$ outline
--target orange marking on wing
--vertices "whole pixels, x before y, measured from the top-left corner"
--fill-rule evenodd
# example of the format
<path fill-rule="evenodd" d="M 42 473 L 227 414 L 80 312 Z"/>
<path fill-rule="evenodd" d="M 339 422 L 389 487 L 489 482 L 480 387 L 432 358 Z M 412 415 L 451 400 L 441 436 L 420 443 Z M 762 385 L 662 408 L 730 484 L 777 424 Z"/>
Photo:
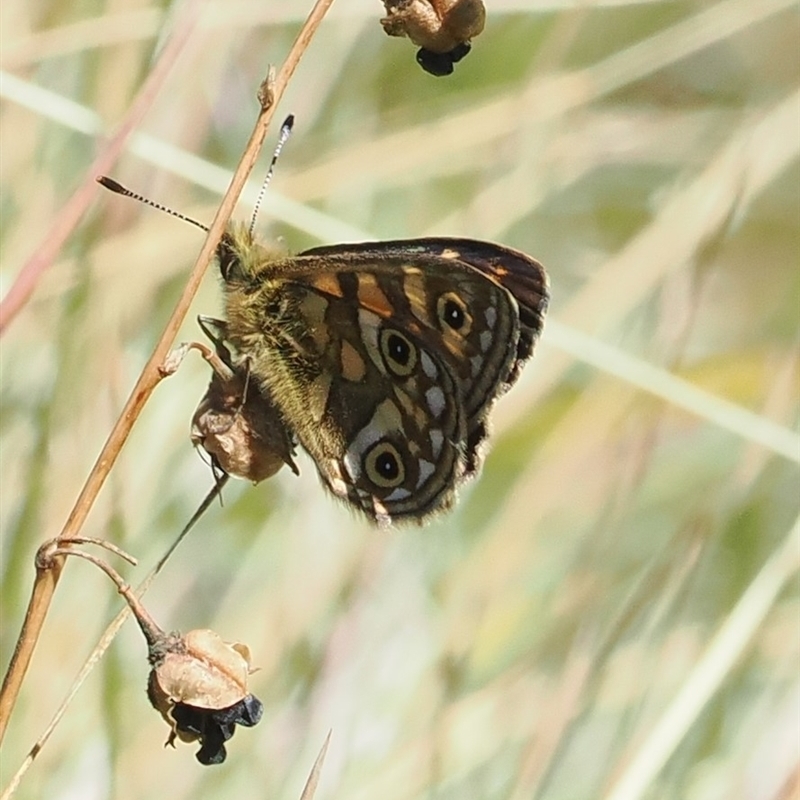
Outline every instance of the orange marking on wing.
<path fill-rule="evenodd" d="M 341 286 L 336 275 L 332 273 L 322 274 L 317 276 L 312 282 L 312 286 L 318 290 L 326 294 L 341 298 L 343 295 Z"/>
<path fill-rule="evenodd" d="M 303 299 L 300 306 L 300 310 L 305 319 L 311 336 L 319 352 L 323 351 L 329 342 L 329 330 L 325 323 L 325 316 L 328 306 L 328 301 L 322 296 L 314 292 L 308 292 Z"/>
<path fill-rule="evenodd" d="M 405 271 L 403 282 L 403 290 L 411 308 L 412 312 L 416 318 L 425 324 L 429 324 L 429 316 L 426 305 L 426 286 L 424 278 L 420 270 L 415 269 Z"/>
<path fill-rule="evenodd" d="M 346 380 L 356 382 L 362 381 L 366 373 L 366 365 L 364 360 L 355 348 L 348 341 L 342 341 L 340 359 L 341 359 L 342 377 Z"/>
<path fill-rule="evenodd" d="M 394 312 L 394 307 L 378 285 L 375 276 L 368 274 L 358 274 L 358 299 L 361 306 L 366 308 L 383 317 L 390 317 Z"/>

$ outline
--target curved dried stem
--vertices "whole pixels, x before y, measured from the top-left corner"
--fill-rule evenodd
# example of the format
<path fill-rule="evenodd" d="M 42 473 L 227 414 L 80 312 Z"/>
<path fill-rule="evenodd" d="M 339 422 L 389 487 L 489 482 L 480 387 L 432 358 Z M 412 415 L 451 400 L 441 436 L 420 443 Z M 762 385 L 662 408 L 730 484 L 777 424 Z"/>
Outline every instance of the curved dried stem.
<path fill-rule="evenodd" d="M 286 60 L 274 78 L 270 71 L 259 92 L 261 107 L 253 132 L 211 226 L 208 235 L 192 269 L 183 292 L 153 352 L 145 366 L 82 489 L 58 539 L 73 538 L 81 528 L 98 494 L 145 403 L 163 376 L 160 370 L 226 226 L 248 177 L 257 159 L 276 108 L 302 56 L 333 0 L 317 0 L 291 48 Z M 20 635 L 0 693 L 0 741 L 5 731 L 56 588 L 63 564 L 44 573 L 35 583 Z"/>
<path fill-rule="evenodd" d="M 96 537 L 77 536 L 69 538 L 52 539 L 42 545 L 37 552 L 35 561 L 37 569 L 49 569 L 53 566 L 51 560 L 56 554 L 56 550 L 69 546 L 81 544 L 94 544 L 118 556 L 132 565 L 137 566 L 139 561 L 110 541 Z"/>
<path fill-rule="evenodd" d="M 147 637 L 149 629 L 158 628 L 129 585 L 113 567 L 104 560 L 76 548 L 77 544 L 96 544 L 136 566 L 137 560 L 110 542 L 93 537 L 73 537 L 75 538 L 53 539 L 41 546 L 37 552 L 35 560 L 38 573 L 57 568 L 69 556 L 79 557 L 92 563 L 107 575 L 116 586 L 118 591 L 125 599 L 138 620 Z"/>
<path fill-rule="evenodd" d="M 129 608 L 136 618 L 148 642 L 152 643 L 162 632 L 131 587 L 112 566 L 105 561 L 95 556 L 72 547 L 52 547 L 52 543 L 47 543 L 39 552 L 43 557 L 40 567 L 40 560 L 37 555 L 37 567 L 44 569 L 54 566 L 58 557 L 75 556 L 88 561 L 93 564 L 106 574 L 116 586 L 119 593 L 126 601 Z M 71 542 L 80 543 L 81 536 Z M 130 556 L 126 560 L 135 561 Z M 51 540 L 57 544 L 59 540 Z M 120 551 L 120 555 L 125 555 Z"/>

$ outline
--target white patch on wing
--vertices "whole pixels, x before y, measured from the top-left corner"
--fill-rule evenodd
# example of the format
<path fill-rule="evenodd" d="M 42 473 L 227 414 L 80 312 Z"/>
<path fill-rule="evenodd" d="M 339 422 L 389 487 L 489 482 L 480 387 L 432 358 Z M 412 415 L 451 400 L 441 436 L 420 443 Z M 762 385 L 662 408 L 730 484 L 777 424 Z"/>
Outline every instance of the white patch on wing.
<path fill-rule="evenodd" d="M 440 417 L 446 407 L 444 392 L 440 387 L 434 386 L 427 390 L 425 394 L 426 400 L 433 415 L 436 418 Z"/>
<path fill-rule="evenodd" d="M 473 377 L 477 376 L 483 364 L 483 355 L 477 355 L 470 358 L 471 369 L 471 373 Z"/>
<path fill-rule="evenodd" d="M 418 463 L 419 467 L 419 477 L 415 488 L 420 488 L 434 472 L 435 468 L 434 464 L 426 460 L 420 459 Z"/>
<path fill-rule="evenodd" d="M 391 518 L 385 506 L 380 501 L 373 497 L 372 500 L 373 508 L 377 521 L 379 525 L 386 525 L 391 522 Z"/>
<path fill-rule="evenodd" d="M 346 483 L 342 477 L 338 462 L 332 460 L 329 462 L 330 474 L 328 478 L 330 488 L 333 493 L 340 497 L 347 497 L 348 488 Z"/>
<path fill-rule="evenodd" d="M 378 332 L 380 324 L 380 317 L 376 314 L 361 307 L 358 312 L 359 326 L 363 343 L 372 361 L 378 368 L 381 372 L 385 374 L 386 369 L 380 354 L 378 343 Z"/>
<path fill-rule="evenodd" d="M 391 494 L 384 498 L 384 502 L 393 502 L 406 499 L 406 498 L 410 497 L 411 493 L 408 489 L 401 487 L 397 487 Z"/>
<path fill-rule="evenodd" d="M 497 312 L 495 306 L 489 306 L 485 311 L 485 317 L 487 324 L 489 328 L 493 328 L 496 322 L 497 318 Z"/>
<path fill-rule="evenodd" d="M 431 429 L 429 435 L 433 457 L 437 459 L 441 453 L 442 445 L 444 440 L 444 436 L 442 431 L 438 429 Z"/>
<path fill-rule="evenodd" d="M 361 472 L 361 463 L 360 459 L 348 450 L 344 455 L 343 462 L 346 470 L 353 482 L 357 481 Z"/>
<path fill-rule="evenodd" d="M 363 454 L 375 443 L 382 439 L 390 432 L 403 432 L 402 423 L 402 415 L 397 405 L 391 400 L 387 399 L 377 407 L 369 423 L 360 430 L 348 448 L 344 457 L 344 464 L 353 481 L 357 481 L 361 474 Z"/>
<path fill-rule="evenodd" d="M 488 330 L 485 330 L 481 332 L 479 339 L 481 351 L 485 353 L 489 348 L 492 341 L 493 335 L 492 331 Z"/>
<path fill-rule="evenodd" d="M 438 375 L 436 366 L 433 360 L 426 351 L 422 350 L 421 353 L 421 362 L 423 371 L 428 378 L 433 379 Z"/>

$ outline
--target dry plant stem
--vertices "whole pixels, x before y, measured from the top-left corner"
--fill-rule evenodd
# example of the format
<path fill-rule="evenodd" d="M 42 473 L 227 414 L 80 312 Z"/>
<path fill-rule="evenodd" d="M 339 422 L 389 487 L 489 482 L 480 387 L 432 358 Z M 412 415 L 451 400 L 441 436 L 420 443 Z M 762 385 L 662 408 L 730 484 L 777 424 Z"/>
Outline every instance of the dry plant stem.
<path fill-rule="evenodd" d="M 74 537 L 81 528 L 135 421 L 161 377 L 160 367 L 165 359 L 234 209 L 236 203 L 259 154 L 274 112 L 300 59 L 333 0 L 317 0 L 275 79 L 267 79 L 259 94 L 262 106 L 252 134 L 216 215 L 181 296 L 153 353 L 144 368 L 102 450 L 58 538 Z M 61 570 L 60 566 L 45 574 L 35 582 L 22 630 L 0 693 L 0 742 L 4 734 L 53 596 Z"/>
<path fill-rule="evenodd" d="M 171 351 L 166 362 L 161 367 L 161 371 L 162 377 L 167 377 L 172 375 L 179 367 L 186 355 L 191 350 L 197 350 L 202 357 L 212 368 L 219 375 L 228 377 L 232 377 L 232 371 L 222 360 L 216 352 L 206 345 L 200 342 L 188 342 Z"/>
<path fill-rule="evenodd" d="M 20 270 L 11 287 L 0 303 L 0 337 L 28 301 L 42 275 L 51 265 L 69 236 L 78 224 L 96 194 L 95 175 L 109 172 L 121 153 L 129 136 L 134 132 L 149 109 L 195 29 L 199 15 L 198 2 L 194 0 L 186 6 L 156 63 L 138 93 L 120 126 L 90 166 L 83 182 L 75 191 L 57 216 L 52 226 L 35 252 Z"/>

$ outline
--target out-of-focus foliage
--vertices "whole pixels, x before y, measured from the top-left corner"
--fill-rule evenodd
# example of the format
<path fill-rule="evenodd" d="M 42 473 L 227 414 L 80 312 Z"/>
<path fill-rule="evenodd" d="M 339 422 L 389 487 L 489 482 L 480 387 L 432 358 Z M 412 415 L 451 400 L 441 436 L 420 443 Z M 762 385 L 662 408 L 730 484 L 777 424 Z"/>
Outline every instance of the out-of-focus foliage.
<path fill-rule="evenodd" d="M 496 406 L 494 446 L 480 479 L 464 491 L 456 511 L 422 528 L 376 531 L 323 494 L 308 458 L 257 488 L 233 482 L 176 553 L 148 596 L 147 605 L 165 628 L 212 627 L 230 641 L 248 641 L 257 668 L 250 687 L 265 703 L 262 724 L 233 740 L 224 767 L 202 769 L 189 748 L 163 749 L 163 724 L 147 703 L 145 648 L 130 622 L 73 703 L 18 791 L 22 798 L 297 798 L 328 729 L 334 730 L 316 797 L 347 800 L 590 798 L 788 798 L 797 784 L 800 635 L 796 540 L 787 539 L 798 515 L 798 352 L 800 208 L 800 23 L 794 2 L 588 2 L 488 0 L 487 27 L 451 77 L 434 78 L 418 68 L 410 42 L 384 36 L 378 0 L 338 0 L 294 77 L 281 111 L 298 119 L 259 218 L 259 229 L 294 251 L 321 242 L 443 234 L 494 239 L 529 252 L 549 267 L 553 296 L 549 327 L 520 384 Z M 35 548 L 59 531 L 94 459 L 169 314 L 203 235 L 186 224 L 99 189 L 95 203 L 0 342 L 0 521 L 2 528 L 2 664 L 7 664 L 28 598 Z M 150 70 L 174 16 L 164 4 L 5 0 L 0 16 L 4 76 L 0 87 L 2 288 L 4 294 L 86 172 L 102 139 L 85 133 L 87 112 L 112 131 Z M 256 116 L 255 93 L 269 63 L 280 63 L 310 4 L 299 0 L 211 2 L 140 129 L 150 137 L 133 143 L 112 172 L 118 181 L 200 220 L 210 221 L 224 184 L 210 166 L 233 169 Z M 193 357 L 151 397 L 84 531 L 111 538 L 139 557 L 142 571 L 157 560 L 213 483 L 210 471 L 190 448 L 187 425 L 208 380 L 208 366 Z M 75 560 L 67 565 L 6 740 L 0 770 L 5 784 L 49 719 L 120 600 L 102 574 Z M 685 410 L 684 384 L 666 383 L 659 396 L 638 387 L 670 373 L 752 413 L 733 425 L 714 404 L 698 415 Z M 192 313 L 220 313 L 218 282 L 209 274 Z M 708 651 L 725 624 L 744 641 Z M 180 338 L 200 336 L 192 317 Z M 697 684 L 698 664 L 710 668 L 706 684 Z M 177 149 L 164 159 L 159 142 Z"/>

